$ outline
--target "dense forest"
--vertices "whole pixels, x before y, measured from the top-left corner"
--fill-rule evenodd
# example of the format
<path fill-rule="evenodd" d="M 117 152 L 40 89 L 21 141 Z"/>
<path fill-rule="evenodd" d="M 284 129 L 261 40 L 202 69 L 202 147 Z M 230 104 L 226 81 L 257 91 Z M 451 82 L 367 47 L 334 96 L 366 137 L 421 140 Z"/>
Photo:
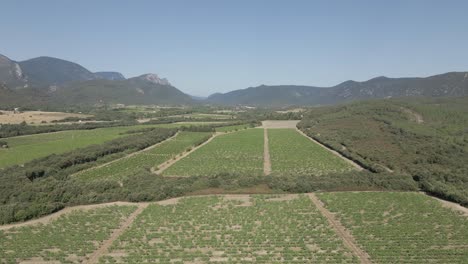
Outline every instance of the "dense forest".
<path fill-rule="evenodd" d="M 338 106 L 315 108 L 306 113 L 304 119 L 297 125 L 303 132 L 360 164 L 373 172 L 386 172 L 411 176 L 419 185 L 422 190 L 437 196 L 463 204 L 468 206 L 468 98 L 459 98 L 379 100 L 355 103 Z"/>

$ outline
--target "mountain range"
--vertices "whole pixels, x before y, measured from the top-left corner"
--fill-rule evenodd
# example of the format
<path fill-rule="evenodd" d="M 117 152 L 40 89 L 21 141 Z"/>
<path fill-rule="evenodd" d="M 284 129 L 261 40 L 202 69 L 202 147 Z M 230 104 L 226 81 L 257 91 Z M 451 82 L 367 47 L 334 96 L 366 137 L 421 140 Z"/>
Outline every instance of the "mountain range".
<path fill-rule="evenodd" d="M 219 93 L 209 96 L 207 100 L 212 103 L 227 105 L 250 105 L 261 106 L 326 105 L 359 100 L 384 98 L 415 97 L 439 97 L 448 96 L 457 97 L 468 96 L 468 72 L 451 72 L 443 74 L 423 78 L 398 78 L 378 77 L 363 82 L 347 81 L 332 87 L 321 87 L 288 85 L 268 86 L 264 85 L 237 90 L 222 94 Z"/>
<path fill-rule="evenodd" d="M 40 57 L 18 62 L 11 60 L 6 56 L 0 55 L 0 105 L 4 107 L 23 106 L 44 106 L 83 105 L 112 104 L 144 104 L 177 105 L 191 104 L 195 101 L 188 95 L 173 87 L 169 81 L 154 74 L 147 74 L 127 79 L 119 72 L 92 72 L 80 65 L 69 61 L 50 57 Z"/>
<path fill-rule="evenodd" d="M 396 78 L 378 77 L 363 82 L 347 81 L 332 87 L 324 87 L 289 85 L 260 86 L 237 90 L 222 94 L 217 93 L 205 98 L 194 97 L 184 93 L 176 88 L 166 79 L 154 74 L 144 74 L 140 76 L 126 79 L 121 73 L 108 71 L 98 72 L 92 72 L 79 64 L 57 58 L 47 57 L 40 57 L 18 62 L 0 54 L 0 106 L 4 108 L 18 106 L 46 106 L 116 104 L 147 104 L 170 105 L 187 105 L 204 103 L 224 105 L 241 105 L 269 107 L 302 106 L 325 105 L 365 99 L 392 98 L 413 96 L 422 97 L 434 97 L 451 96 L 455 97 L 468 96 L 468 72 L 451 72 L 423 78 Z"/>

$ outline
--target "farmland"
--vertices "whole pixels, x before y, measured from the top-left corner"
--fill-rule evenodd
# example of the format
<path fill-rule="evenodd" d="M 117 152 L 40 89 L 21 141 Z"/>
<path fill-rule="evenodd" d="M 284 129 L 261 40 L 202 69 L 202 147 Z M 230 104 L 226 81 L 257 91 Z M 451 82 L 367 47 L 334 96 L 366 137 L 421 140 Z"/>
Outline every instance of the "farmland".
<path fill-rule="evenodd" d="M 218 132 L 230 132 L 240 130 L 246 129 L 252 127 L 248 124 L 244 124 L 240 125 L 234 125 L 230 126 L 218 127 L 215 129 L 217 133 Z"/>
<path fill-rule="evenodd" d="M 40 224 L 26 226 L 0 231 L 0 263 L 17 263 L 23 261 L 29 261 L 32 263 L 45 262 L 78 263 L 82 262 L 101 245 L 104 240 L 108 239 L 113 230 L 119 227 L 121 221 L 129 216 L 136 208 L 136 206 L 112 206 L 82 211 L 72 211 L 47 224 Z"/>
<path fill-rule="evenodd" d="M 198 149 L 188 156 L 182 159 L 163 172 L 163 175 L 171 176 L 213 175 L 223 173 L 230 173 L 239 174 L 243 173 L 253 175 L 259 175 L 263 173 L 263 129 L 248 129 L 241 131 L 224 135 L 220 135 L 207 144 Z"/>
<path fill-rule="evenodd" d="M 16 137 L 4 139 L 2 140 L 8 143 L 9 149 L 0 149 L 0 153 L 1 157 L 0 162 L 0 168 L 23 163 L 52 154 L 57 154 L 66 152 L 78 148 L 95 144 L 99 144 L 126 135 L 121 133 L 134 129 L 142 128 L 144 126 L 133 126 L 129 127 L 116 127 L 88 130 L 76 130 L 34 135 Z"/>
<path fill-rule="evenodd" d="M 100 263 L 144 263 L 148 261 L 163 263 L 205 263 L 210 262 L 245 263 L 357 263 L 357 258 L 353 256 L 340 239 L 328 225 L 326 220 L 307 197 L 294 195 L 284 196 L 265 196 L 230 195 L 222 196 L 184 198 L 175 204 L 160 205 L 156 204 L 149 205 L 138 217 L 133 224 L 110 248 L 110 253 L 100 258 Z"/>
<path fill-rule="evenodd" d="M 268 129 L 268 134 L 271 160 L 273 173 L 304 174 L 309 174 L 320 175 L 333 172 L 343 172 L 351 170 L 352 168 L 348 163 L 307 138 L 303 136 L 293 129 Z"/>
<path fill-rule="evenodd" d="M 23 122 L 30 124 L 48 123 L 52 121 L 58 121 L 63 119 L 72 117 L 77 118 L 83 118 L 92 117 L 89 115 L 79 114 L 75 113 L 55 112 L 34 111 L 30 111 L 15 113 L 12 111 L 0 111 L 0 124 L 19 124 Z"/>
<path fill-rule="evenodd" d="M 86 180 L 116 179 L 120 180 L 128 176 L 136 173 L 140 170 L 144 169 L 148 170 L 170 159 L 194 146 L 199 144 L 207 139 L 211 136 L 211 133 L 205 132 L 180 132 L 176 137 L 161 143 L 155 147 L 139 153 L 130 157 L 121 159 L 104 166 L 86 171 L 77 175 L 78 178 Z"/>
<path fill-rule="evenodd" d="M 340 220 L 351 232 L 363 249 L 367 251 L 373 261 L 380 263 L 465 263 L 468 258 L 468 218 L 455 211 L 442 207 L 440 203 L 432 198 L 419 193 L 361 192 L 363 193 L 323 193 L 318 196 L 325 202 L 327 208 L 336 214 Z"/>

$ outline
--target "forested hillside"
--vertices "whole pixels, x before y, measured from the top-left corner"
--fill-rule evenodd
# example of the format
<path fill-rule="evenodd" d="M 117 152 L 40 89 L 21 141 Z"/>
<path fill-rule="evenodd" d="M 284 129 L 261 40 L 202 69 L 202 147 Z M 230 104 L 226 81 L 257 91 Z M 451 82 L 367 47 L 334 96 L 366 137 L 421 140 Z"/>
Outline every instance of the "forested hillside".
<path fill-rule="evenodd" d="M 299 128 L 310 136 L 327 145 L 375 172 L 386 171 L 396 174 L 407 174 L 413 177 L 424 191 L 467 205 L 468 201 L 468 97 L 463 98 L 420 99 L 402 100 L 382 100 L 354 103 L 340 106 L 316 108 L 308 112 L 303 120 L 298 124 Z"/>

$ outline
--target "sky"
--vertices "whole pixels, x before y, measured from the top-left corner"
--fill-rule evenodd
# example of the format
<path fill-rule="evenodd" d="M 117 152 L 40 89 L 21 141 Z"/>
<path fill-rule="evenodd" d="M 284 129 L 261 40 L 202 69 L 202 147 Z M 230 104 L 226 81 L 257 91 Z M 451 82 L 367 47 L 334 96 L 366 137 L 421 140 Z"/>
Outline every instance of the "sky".
<path fill-rule="evenodd" d="M 129 78 L 146 73 L 154 73 L 167 78 L 176 87 L 189 94 L 201 96 L 261 85 L 293 84 L 319 86 L 332 86 L 347 80 L 363 81 L 378 76 L 397 77 L 426 76 L 453 71 L 468 71 L 468 1 L 445 0 L 391 0 L 316 1 L 310 0 L 198 0 L 136 1 L 110 0 L 91 1 L 47 0 L 0 0 L 0 53 L 14 60 L 19 61 L 40 56 L 50 56 L 76 62 L 92 71 L 119 71 Z"/>

